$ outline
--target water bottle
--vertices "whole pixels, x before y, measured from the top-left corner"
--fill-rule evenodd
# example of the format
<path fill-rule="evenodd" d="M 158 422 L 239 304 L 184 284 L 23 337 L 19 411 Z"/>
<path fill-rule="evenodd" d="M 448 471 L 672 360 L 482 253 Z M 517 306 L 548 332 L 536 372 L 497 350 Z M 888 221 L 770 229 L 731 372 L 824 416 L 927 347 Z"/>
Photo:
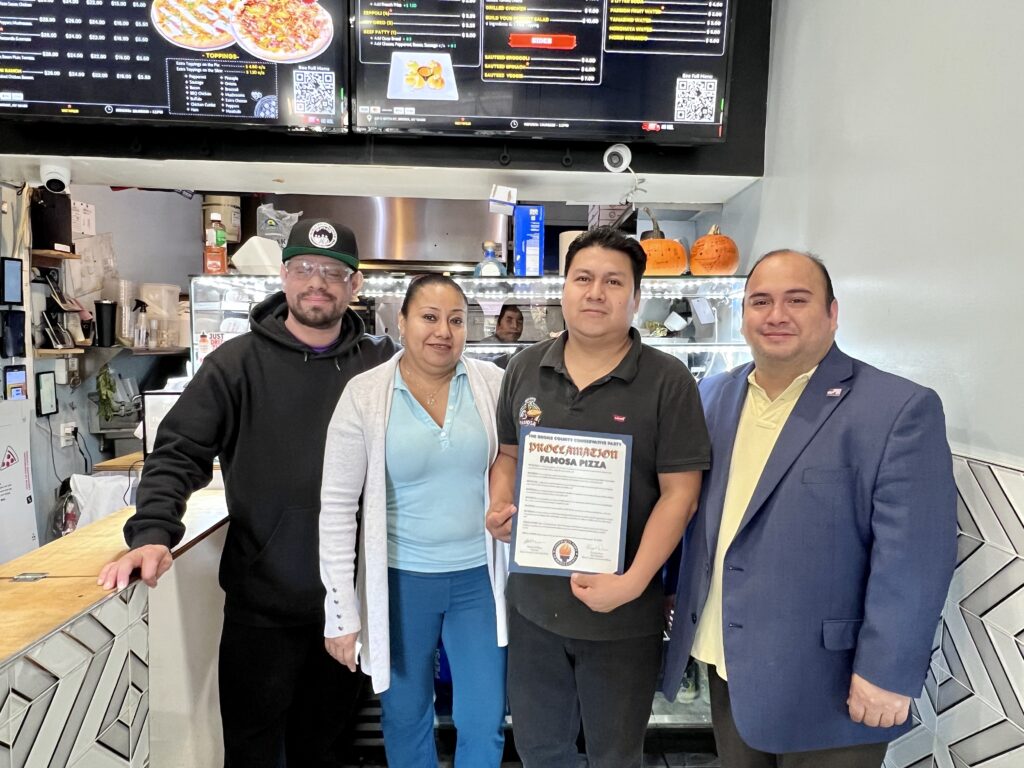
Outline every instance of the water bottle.
<path fill-rule="evenodd" d="M 474 273 L 474 277 L 497 277 L 506 275 L 506 270 L 504 264 L 496 257 L 496 244 L 492 241 L 484 241 L 482 245 L 484 256 L 482 260 L 475 266 Z"/>

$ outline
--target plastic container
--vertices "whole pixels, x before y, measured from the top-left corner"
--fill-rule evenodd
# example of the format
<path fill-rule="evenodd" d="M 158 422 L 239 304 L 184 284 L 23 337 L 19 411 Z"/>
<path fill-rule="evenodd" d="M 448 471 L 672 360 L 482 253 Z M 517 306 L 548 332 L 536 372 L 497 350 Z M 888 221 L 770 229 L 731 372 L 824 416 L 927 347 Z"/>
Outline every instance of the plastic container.
<path fill-rule="evenodd" d="M 236 196 L 210 195 L 205 195 L 202 207 L 203 211 L 203 226 L 204 230 L 211 227 L 211 214 L 218 213 L 226 230 L 227 242 L 234 243 L 240 242 L 241 236 L 241 198 Z"/>
<path fill-rule="evenodd" d="M 474 277 L 493 277 L 506 275 L 506 270 L 505 265 L 496 257 L 496 244 L 491 241 L 485 241 L 482 245 L 484 257 L 475 267 L 474 272 Z"/>
<path fill-rule="evenodd" d="M 180 301 L 178 304 L 178 318 L 177 341 L 177 346 L 190 346 L 192 337 L 190 310 L 190 305 L 188 301 Z"/>
<path fill-rule="evenodd" d="M 167 346 L 174 346 L 178 344 L 178 299 L 180 291 L 178 285 L 149 283 L 142 283 L 139 288 L 139 299 L 146 303 L 151 337 L 153 320 L 157 321 L 157 331 L 167 330 L 167 334 L 158 336 L 159 340 L 167 339 Z M 154 344 L 155 339 L 149 338 L 150 345 Z"/>
<path fill-rule="evenodd" d="M 227 232 L 222 220 L 222 215 L 218 212 L 214 211 L 210 215 L 211 222 L 210 227 L 214 232 L 215 236 L 215 240 L 213 244 L 219 247 L 227 246 L 228 238 Z"/>

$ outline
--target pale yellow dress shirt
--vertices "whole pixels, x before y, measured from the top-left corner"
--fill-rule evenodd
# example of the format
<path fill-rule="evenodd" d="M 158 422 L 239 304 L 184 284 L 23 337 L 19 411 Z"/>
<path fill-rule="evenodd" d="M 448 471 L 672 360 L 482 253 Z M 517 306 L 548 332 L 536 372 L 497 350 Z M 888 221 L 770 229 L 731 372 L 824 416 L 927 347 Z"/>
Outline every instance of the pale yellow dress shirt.
<path fill-rule="evenodd" d="M 771 400 L 765 391 L 756 381 L 754 371 L 748 377 L 748 389 L 738 425 L 732 453 L 719 533 L 711 575 L 710 589 L 697 629 L 691 654 L 695 658 L 715 667 L 718 675 L 727 680 L 723 633 L 722 598 L 722 573 L 725 556 L 738 530 L 751 498 L 779 435 L 816 367 L 797 377 L 775 400 Z"/>

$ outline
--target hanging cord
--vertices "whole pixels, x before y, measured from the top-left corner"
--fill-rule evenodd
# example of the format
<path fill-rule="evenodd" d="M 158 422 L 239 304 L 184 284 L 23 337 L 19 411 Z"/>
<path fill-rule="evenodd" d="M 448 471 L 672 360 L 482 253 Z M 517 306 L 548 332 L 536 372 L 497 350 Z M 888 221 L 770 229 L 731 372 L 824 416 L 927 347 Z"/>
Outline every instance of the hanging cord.
<path fill-rule="evenodd" d="M 127 507 L 130 503 L 128 497 L 132 487 L 132 473 L 135 467 L 142 465 L 145 459 L 140 459 L 135 462 L 129 467 L 128 474 L 128 485 L 122 497 L 123 502 Z M 141 477 L 141 468 L 140 470 L 140 479 Z"/>
<path fill-rule="evenodd" d="M 47 429 L 49 436 L 49 444 L 54 475 L 60 483 L 67 479 L 66 478 L 62 478 L 58 472 L 56 467 L 55 456 L 53 446 L 53 436 L 51 418 L 53 414 L 46 416 Z"/>
<path fill-rule="evenodd" d="M 85 462 L 86 474 L 92 474 L 93 468 L 93 463 L 91 453 L 88 449 L 87 445 L 85 445 L 84 438 L 80 440 L 80 434 L 78 429 L 76 428 L 74 432 L 74 440 L 79 452 Z"/>
<path fill-rule="evenodd" d="M 643 187 L 646 182 L 646 178 L 638 177 L 631 167 L 627 166 L 626 170 L 632 175 L 632 184 L 631 188 L 623 197 L 620 204 L 634 204 L 638 196 L 642 194 L 647 194 L 647 190 Z"/>

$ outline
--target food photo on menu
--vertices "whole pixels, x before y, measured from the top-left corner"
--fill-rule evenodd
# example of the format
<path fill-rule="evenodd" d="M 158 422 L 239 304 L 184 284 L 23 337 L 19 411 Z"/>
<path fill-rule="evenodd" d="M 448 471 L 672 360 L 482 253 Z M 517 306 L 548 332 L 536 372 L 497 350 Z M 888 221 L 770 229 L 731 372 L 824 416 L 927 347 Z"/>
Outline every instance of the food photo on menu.
<path fill-rule="evenodd" d="M 194 51 L 209 51 L 223 49 L 236 44 L 244 51 L 257 58 L 271 62 L 294 63 L 310 60 L 325 51 L 333 40 L 333 22 L 329 13 L 314 0 L 154 0 L 151 9 L 152 22 L 159 33 L 174 45 Z"/>
<path fill-rule="evenodd" d="M 153 0 L 150 15 L 153 26 L 166 41 L 179 48 L 206 54 L 235 47 L 243 54 L 242 59 L 250 57 L 266 62 L 289 65 L 310 61 L 328 51 L 335 36 L 332 15 L 315 0 Z M 336 101 L 331 94 L 325 96 L 324 89 L 334 90 L 334 73 L 306 72 L 294 70 L 294 98 L 287 98 L 287 113 L 294 115 L 322 114 L 333 117 Z M 277 93 L 252 92 L 252 116 L 274 121 L 280 116 Z M 311 95 L 321 105 L 310 108 Z"/>

